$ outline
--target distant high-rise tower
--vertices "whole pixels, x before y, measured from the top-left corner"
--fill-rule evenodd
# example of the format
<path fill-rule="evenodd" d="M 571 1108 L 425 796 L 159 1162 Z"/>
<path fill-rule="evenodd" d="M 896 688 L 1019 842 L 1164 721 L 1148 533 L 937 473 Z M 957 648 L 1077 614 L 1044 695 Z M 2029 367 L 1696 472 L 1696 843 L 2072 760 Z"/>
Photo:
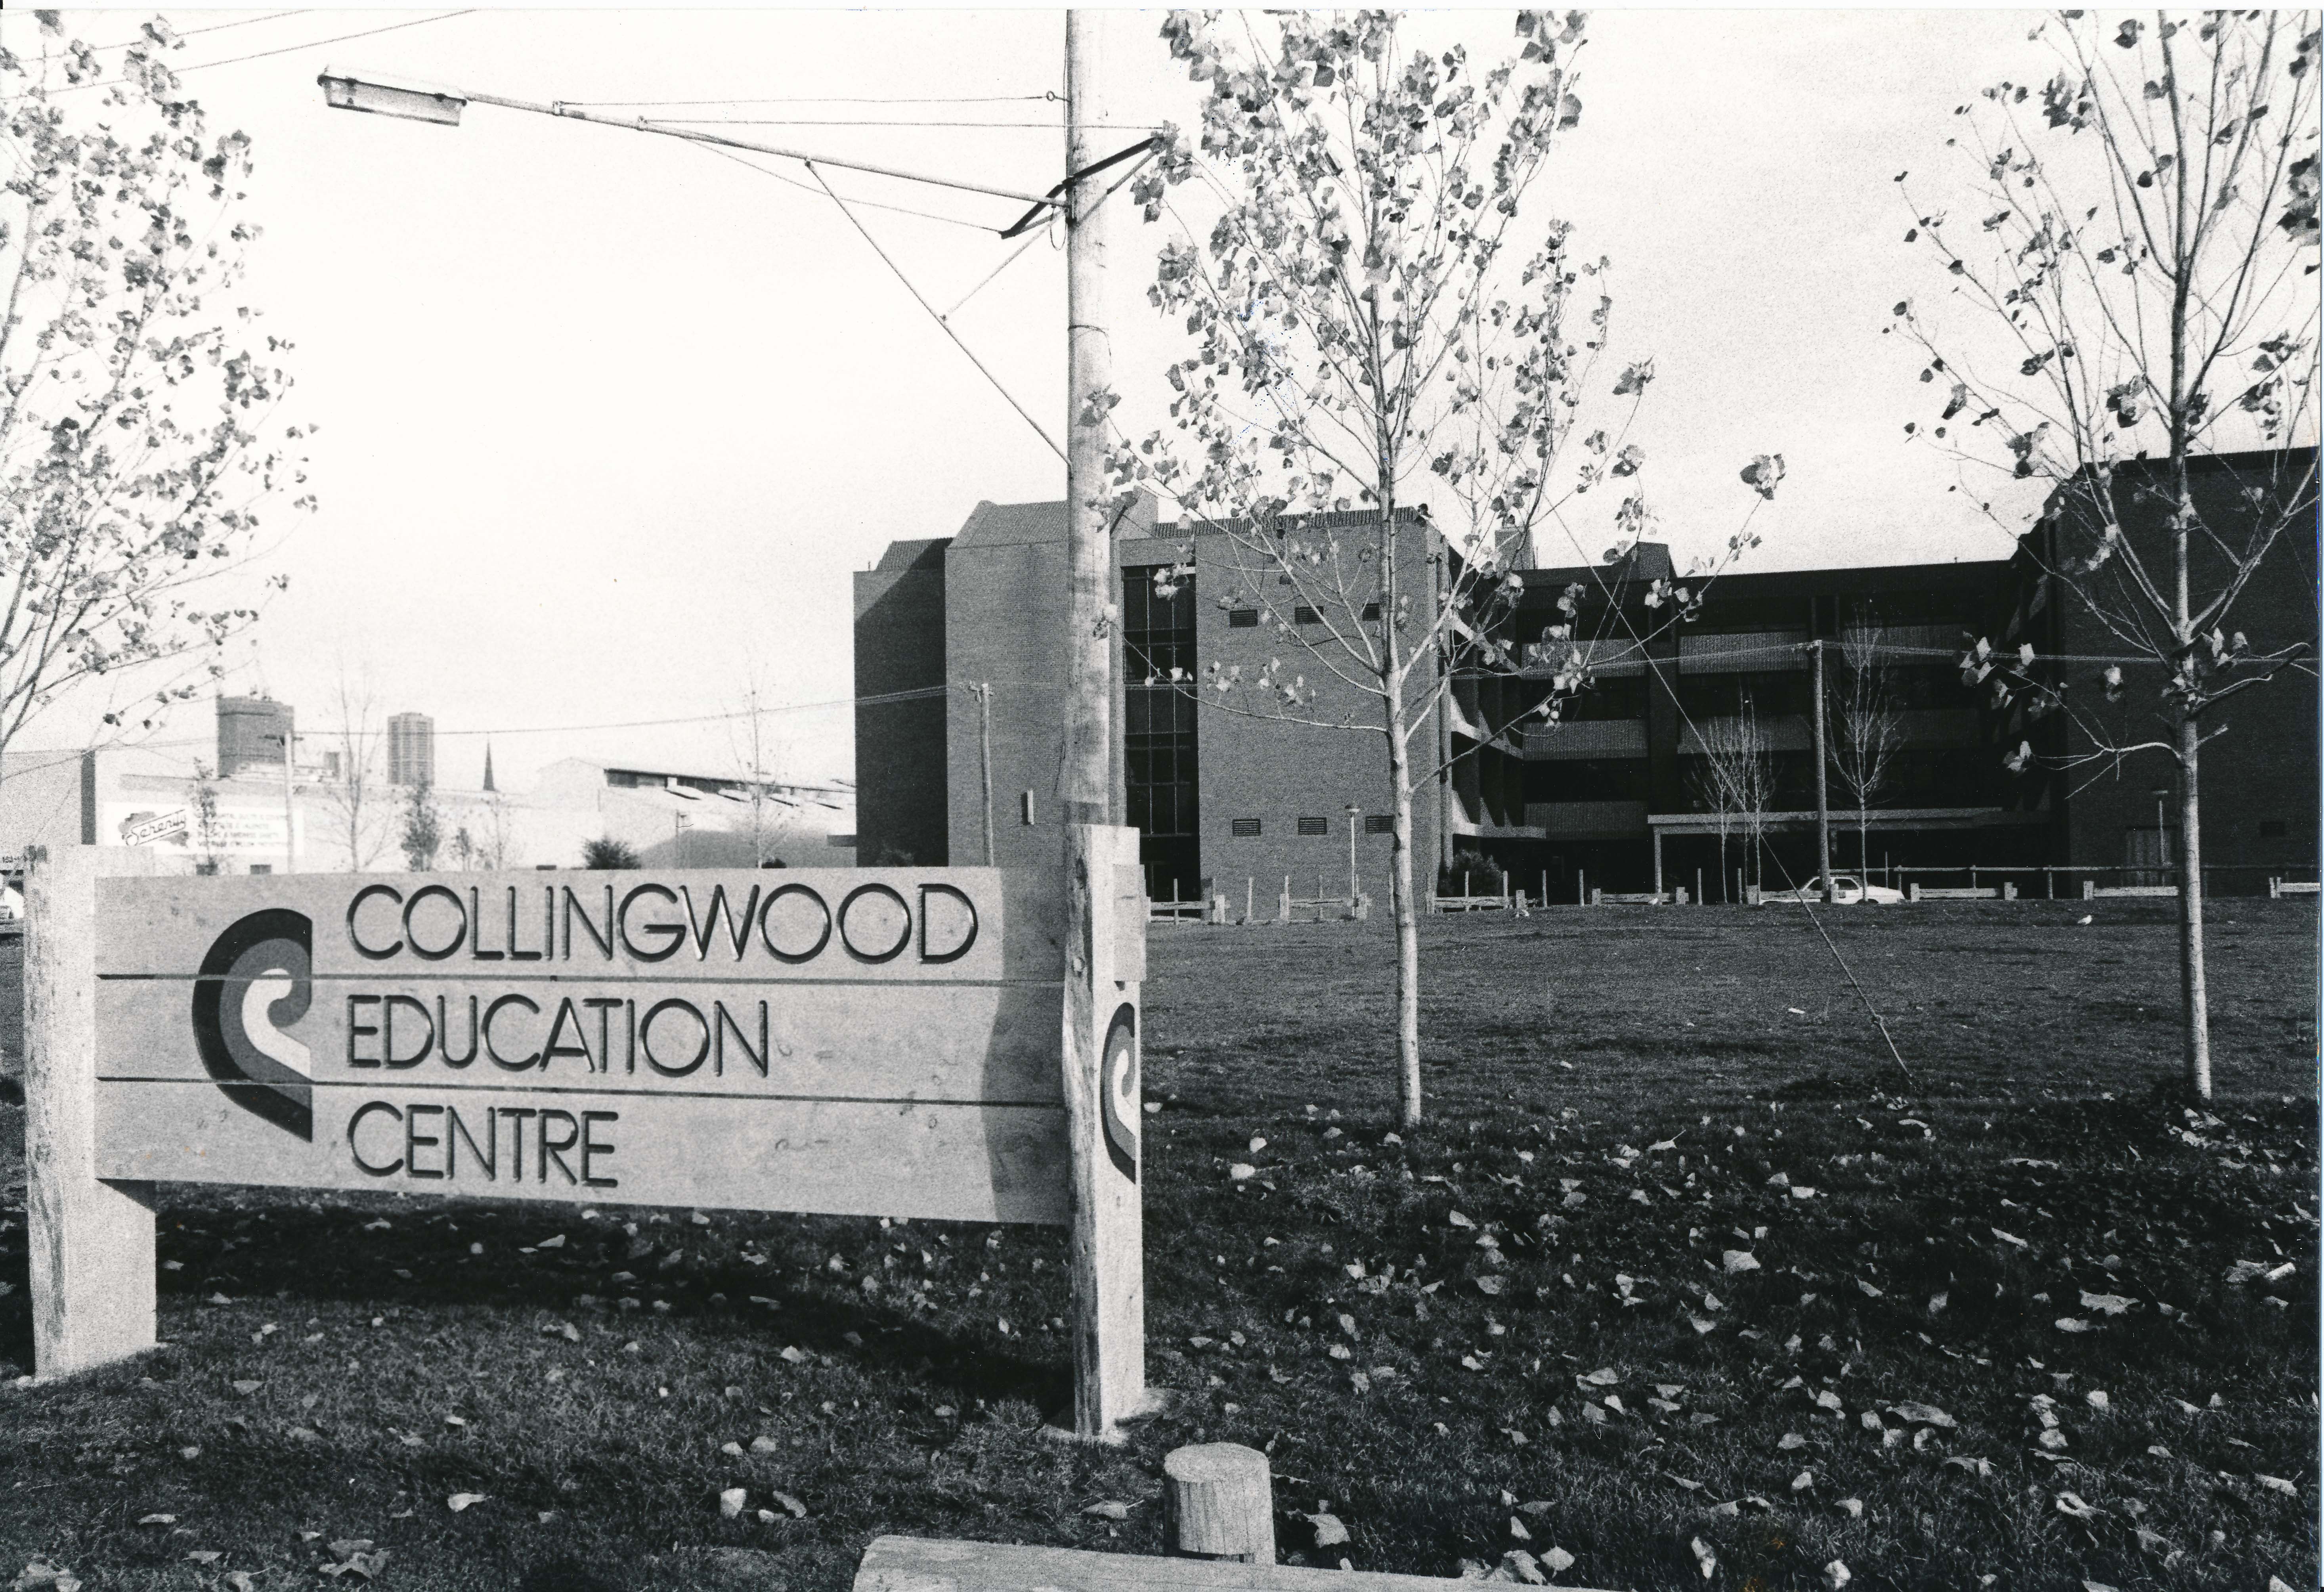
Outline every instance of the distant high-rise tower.
<path fill-rule="evenodd" d="M 250 765 L 267 765 L 278 773 L 286 755 L 286 742 L 293 732 L 294 714 L 290 706 L 263 697 L 218 698 L 217 704 L 217 777 L 232 779 Z"/>
<path fill-rule="evenodd" d="M 407 712 L 392 716 L 388 721 L 390 783 L 404 786 L 435 783 L 433 718 L 424 714 Z"/>

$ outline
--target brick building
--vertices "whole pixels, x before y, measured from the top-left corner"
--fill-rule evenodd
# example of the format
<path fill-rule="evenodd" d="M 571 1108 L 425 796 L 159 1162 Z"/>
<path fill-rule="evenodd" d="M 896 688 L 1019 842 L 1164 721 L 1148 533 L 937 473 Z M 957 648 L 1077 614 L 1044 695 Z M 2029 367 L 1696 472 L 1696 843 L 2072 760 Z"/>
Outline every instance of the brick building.
<path fill-rule="evenodd" d="M 1843 780 L 1830 779 L 1835 865 L 2135 866 L 2157 847 L 2151 791 L 2170 778 L 2159 755 L 2102 782 L 2008 773 L 2003 759 L 2025 734 L 2022 704 L 1997 709 L 1987 690 L 1964 684 L 1959 659 L 1978 637 L 2068 654 L 2096 651 L 2092 617 L 2049 589 L 2034 559 L 1729 574 L 1710 585 L 1692 619 L 1649 602 L 1655 580 L 1673 574 L 1666 549 L 1644 543 L 1621 566 L 1522 570 L 1523 594 L 1494 627 L 1524 664 L 1517 673 L 1461 672 L 1443 717 L 1415 736 L 1416 765 L 1433 770 L 1440 742 L 1452 752 L 1451 777 L 1415 796 L 1415 878 L 1424 888 L 1441 853 L 1491 856 L 1526 887 L 1571 901 L 1586 882 L 1613 890 L 1684 885 L 1726 900 L 1743 874 L 1778 885 L 1815 870 L 1811 643 L 1825 643 L 1827 727 L 1835 744 L 1853 658 L 1871 671 L 1894 718 L 1886 774 L 1868 799 L 1864 832 Z M 1365 702 L 1313 653 L 1326 622 L 1216 533 L 1156 523 L 1143 504 L 1117 529 L 1120 624 L 1115 650 L 1115 819 L 1139 827 L 1150 892 L 1273 896 L 1287 874 L 1299 895 L 1344 891 L 1352 827 L 1360 888 L 1385 898 L 1390 803 L 1383 741 L 1377 733 L 1277 721 L 1230 710 L 1201 685 L 1213 666 L 1253 675 L 1274 658 L 1316 689 L 1305 718 L 1364 721 Z M 854 586 L 856 726 L 860 861 L 974 864 L 990 856 L 1001 865 L 1045 865 L 1057 855 L 1054 790 L 1061 740 L 1064 505 L 986 504 L 951 538 L 898 542 Z M 2268 871 L 2313 877 L 2318 796 L 2315 680 L 2301 673 L 2238 701 L 2235 733 L 2206 751 L 2209 863 L 2244 868 L 2214 879 L 2214 890 L 2257 890 Z M 2315 539 L 2287 537 L 2236 612 L 2256 647 L 2316 636 Z M 1729 728 L 1754 723 L 1767 783 L 1756 812 L 1764 859 L 1755 865 L 1742 816 L 1717 812 L 1715 757 Z M 1565 647 L 1535 651 L 1572 588 L 1591 680 L 1549 724 L 1527 714 L 1547 695 Z M 1433 536 L 1406 537 L 1405 589 L 1426 593 Z M 1347 514 L 1290 523 L 1345 536 L 1367 522 Z"/>
<path fill-rule="evenodd" d="M 2200 757 L 2203 862 L 2214 890 L 2236 894 L 2260 888 L 2268 875 L 2312 879 L 2319 859 L 2317 450 L 2310 449 L 2203 457 L 2190 463 L 2190 496 L 2204 530 L 2190 541 L 2190 600 L 2199 610 L 2233 575 L 2223 547 L 2244 545 L 2257 494 L 2264 521 L 2290 520 L 2227 614 L 2222 629 L 2245 634 L 2256 654 L 2306 643 L 2304 661 L 2207 713 Z M 2159 665 L 2124 661 L 2120 697 L 2106 701 L 2096 660 L 2130 657 L 2118 634 L 2043 569 L 2056 568 L 2071 528 L 2049 527 L 2012 562 L 2011 609 L 1994 636 L 1997 643 L 2033 643 L 2040 655 L 2094 660 L 2066 665 L 2067 690 L 2083 717 L 2116 745 L 2156 740 L 2168 734 L 2156 701 L 2166 672 Z M 2158 750 L 2124 759 L 2030 774 L 2025 782 L 2056 817 L 2055 851 L 2076 864 L 2156 868 L 2155 878 L 2181 856 L 2172 760 Z M 2155 577 L 2167 582 L 2171 563 L 2163 528 L 2168 512 L 2162 463 L 2141 461 L 2116 467 L 2111 496 L 2123 535 Z M 2050 759 L 2088 758 L 2094 742 L 2082 723 L 2060 713 L 2030 723 L 2019 711 L 2006 728 L 2008 745 L 2025 738 Z M 2153 611 L 2127 589 L 2126 560 L 2114 560 L 2083 580 L 2118 624 Z"/>

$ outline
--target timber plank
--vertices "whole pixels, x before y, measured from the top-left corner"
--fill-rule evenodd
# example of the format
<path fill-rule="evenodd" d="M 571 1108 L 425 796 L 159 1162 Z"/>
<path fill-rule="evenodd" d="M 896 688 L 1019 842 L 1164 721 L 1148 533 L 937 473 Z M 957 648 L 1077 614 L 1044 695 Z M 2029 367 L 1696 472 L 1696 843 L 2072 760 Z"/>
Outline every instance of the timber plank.
<path fill-rule="evenodd" d="M 318 976 L 394 970 L 422 977 L 521 968 L 678 979 L 744 976 L 769 982 L 825 981 L 873 984 L 1061 980 L 1062 892 L 1037 871 L 982 868 L 872 868 L 773 870 L 548 871 L 457 874 L 244 875 L 102 880 L 97 891 L 99 976 L 195 976 L 217 936 L 247 914 L 270 908 L 296 910 L 312 921 L 313 971 Z M 735 934 L 777 891 L 784 894 L 770 916 L 775 944 L 801 959 L 788 962 L 770 952 L 749 921 Z M 412 907 L 412 926 L 428 948 L 450 949 L 441 960 L 415 955 L 401 908 L 426 891 L 430 899 Z M 945 955 L 967 939 L 962 896 L 974 906 L 975 935 L 956 958 Z M 357 949 L 357 936 L 374 950 L 393 950 L 376 959 Z M 628 937 L 607 926 L 607 917 L 626 918 Z M 823 939 L 824 911 L 838 921 Z"/>
<path fill-rule="evenodd" d="M 1467 1583 L 1449 1578 L 1363 1571 L 1348 1571 L 957 1541 L 882 1536 L 868 1545 L 853 1584 L 853 1592 L 1443 1592 Z"/>
<path fill-rule="evenodd" d="M 96 1086 L 96 1171 L 97 1177 L 508 1199 L 1050 1224 L 1067 1218 L 1065 1118 L 1061 1107 L 569 1093 L 522 1084 L 504 1094 L 432 1088 L 392 1075 L 359 1085 L 318 1080 L 311 1091 L 311 1138 L 245 1109 L 213 1081 L 99 1081 Z M 544 1166 L 539 1147 L 545 1125 L 560 1152 Z M 597 1152 L 554 1140 L 584 1134 Z M 466 1136 L 454 1131 L 449 1113 L 459 1114 Z"/>
<path fill-rule="evenodd" d="M 587 1088 L 610 1094 L 703 1093 L 1060 1104 L 1056 986 L 898 984 L 872 990 L 823 985 L 690 982 L 577 976 L 554 980 L 486 973 L 456 981 L 374 975 L 317 978 L 308 1011 L 279 1030 L 307 1048 L 314 1081 L 429 1089 Z M 98 1077 L 112 1080 L 207 1080 L 189 1019 L 193 978 L 98 979 L 96 1011 L 101 1043 Z M 656 1019 L 641 1048 L 640 1023 L 668 999 L 688 1003 Z M 689 1066 L 707 1024 L 711 1042 L 702 1061 Z M 489 1020 L 491 1046 L 479 1042 L 475 1031 Z M 390 1041 L 397 1066 L 383 1065 Z"/>

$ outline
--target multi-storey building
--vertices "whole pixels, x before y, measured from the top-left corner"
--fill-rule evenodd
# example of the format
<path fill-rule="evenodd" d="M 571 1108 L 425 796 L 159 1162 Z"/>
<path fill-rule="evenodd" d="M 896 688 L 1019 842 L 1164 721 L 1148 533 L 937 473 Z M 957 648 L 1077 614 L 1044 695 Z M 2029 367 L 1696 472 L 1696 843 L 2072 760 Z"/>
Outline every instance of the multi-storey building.
<path fill-rule="evenodd" d="M 390 783 L 400 787 L 437 784 L 433 717 L 418 712 L 404 712 L 391 716 L 387 722 Z"/>
<path fill-rule="evenodd" d="M 2287 665 L 2207 713 L 2199 758 L 2203 863 L 2216 890 L 2249 890 L 2270 875 L 2313 878 L 2319 855 L 2319 768 L 2317 450 L 2313 448 L 2205 457 L 2190 462 L 2190 495 L 2200 523 L 2190 541 L 2190 611 L 2228 586 L 2254 527 L 2282 526 L 2218 625 L 2224 634 L 2243 634 L 2254 655 L 2297 654 Z M 1993 639 L 2007 650 L 2029 641 L 2043 658 L 2062 658 L 2066 693 L 2077 710 L 2030 718 L 2020 704 L 2005 729 L 2008 745 L 2029 740 L 2043 756 L 2025 780 L 2057 819 L 2056 851 L 2077 863 L 2153 869 L 2158 880 L 2181 857 L 2172 761 L 2159 749 L 2101 758 L 2099 745 L 2131 746 L 2168 738 L 2160 697 L 2166 671 L 2131 650 L 2126 638 L 2163 634 L 2123 556 L 2075 578 L 2105 612 L 2096 612 L 2053 574 L 2065 552 L 2089 543 L 2054 523 L 2039 530 L 2013 562 L 2009 608 Z M 2164 593 L 2174 583 L 2163 526 L 2170 508 L 2162 461 L 2133 461 L 2115 467 L 2111 496 L 2123 540 Z M 2109 700 L 2101 672 L 2110 662 L 2123 671 L 2118 691 Z"/>
<path fill-rule="evenodd" d="M 2169 784 L 2169 764 L 2154 756 L 2105 780 L 2010 771 L 2005 760 L 2027 735 L 2023 697 L 2005 704 L 1960 666 L 1975 642 L 2077 656 L 2104 652 L 2096 619 L 2042 580 L 2036 558 L 1722 575 L 1683 609 L 1655 587 L 1674 578 L 1666 549 L 1644 543 L 1618 566 L 1520 570 L 1521 594 L 1476 618 L 1515 660 L 1489 671 L 1462 644 L 1449 702 L 1414 736 L 1416 882 L 1458 853 L 1492 857 L 1531 892 L 1678 887 L 1728 900 L 1743 882 L 1805 880 L 1817 865 L 1812 708 L 1817 650 L 1822 657 L 1834 865 L 2135 867 L 2172 844 L 2154 833 L 2153 789 Z M 1360 888 L 1385 894 L 1392 798 L 1375 706 L 1334 671 L 1333 629 L 1379 625 L 1377 609 L 1321 614 L 1232 539 L 1204 525 L 1157 525 L 1141 504 L 1116 532 L 1115 819 L 1139 827 L 1152 893 L 1273 897 L 1288 875 L 1298 895 L 1342 893 L 1352 840 Z M 981 504 L 954 538 L 895 542 L 855 589 L 859 859 L 1039 865 L 1057 856 L 1055 788 L 1061 738 L 1065 505 Z M 2206 750 L 2214 890 L 2258 890 L 2268 871 L 2314 876 L 2318 784 L 2314 676 L 2280 679 L 2236 705 L 2235 733 Z M 2313 526 L 2283 541 L 2236 611 L 2255 648 L 2316 637 Z M 1878 703 L 1880 766 L 1859 803 L 1840 764 L 1861 700 Z M 1419 521 L 1399 560 L 1404 590 L 1425 596 L 1440 545 Z M 1293 711 L 1248 688 L 1273 660 L 1313 694 Z M 1367 515 L 1287 521 L 1288 531 L 1361 541 Z M 1731 767 L 1741 741 L 1757 771 L 1739 801 Z M 1557 688 L 1582 647 L 1581 689 Z M 2065 734 L 2056 716 L 2034 738 Z M 1537 710 L 1556 691 L 1554 721 Z"/>

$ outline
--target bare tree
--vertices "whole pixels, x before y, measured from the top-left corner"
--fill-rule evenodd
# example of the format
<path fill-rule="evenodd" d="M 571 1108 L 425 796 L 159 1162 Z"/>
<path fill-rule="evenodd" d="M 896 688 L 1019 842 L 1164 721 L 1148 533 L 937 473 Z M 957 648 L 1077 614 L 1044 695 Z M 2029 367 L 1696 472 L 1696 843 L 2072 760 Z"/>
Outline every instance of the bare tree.
<path fill-rule="evenodd" d="M 189 842 L 194 853 L 194 871 L 200 875 L 217 875 L 224 870 L 222 829 L 214 773 L 209 765 L 198 760 L 187 791 Z"/>
<path fill-rule="evenodd" d="M 476 844 L 482 868 L 496 872 L 518 865 L 521 860 L 515 837 L 512 809 L 505 793 L 495 791 L 485 795 L 477 817 Z"/>
<path fill-rule="evenodd" d="M 354 872 L 371 871 L 383 850 L 393 825 L 381 765 L 383 737 L 376 727 L 376 699 L 368 674 L 352 680 L 343 666 L 337 689 L 337 729 L 332 733 L 339 764 L 336 779 L 326 782 L 323 795 L 331 825 Z"/>
<path fill-rule="evenodd" d="M 116 65 L 66 32 L 58 13 L 40 11 L 34 48 L 0 51 L 0 751 L 67 687 L 208 648 L 209 664 L 150 689 L 146 728 L 164 705 L 196 695 L 221 671 L 215 649 L 257 617 L 254 608 L 203 601 L 200 583 L 236 566 L 270 498 L 293 495 L 292 507 L 311 508 L 297 449 L 301 431 L 272 420 L 290 379 L 275 362 L 286 342 L 257 334 L 254 309 L 233 301 L 255 227 L 240 215 L 252 145 L 241 132 L 216 137 L 163 58 L 179 45 L 165 19 L 150 21 Z M 125 727 L 133 715 L 116 708 L 104 721 Z"/>
<path fill-rule="evenodd" d="M 775 794 L 773 782 L 779 772 L 780 747 L 766 731 L 762 702 L 764 694 L 760 672 L 753 665 L 750 671 L 742 710 L 729 724 L 737 761 L 748 769 L 749 831 L 752 840 L 754 865 L 765 866 L 779 841 L 788 833 L 794 812 L 791 803 Z"/>
<path fill-rule="evenodd" d="M 2175 764 L 2181 845 L 2180 940 L 2186 1083 L 2199 1098 L 2212 1091 L 2204 955 L 2199 757 L 2212 709 L 2306 659 L 2309 637 L 2265 637 L 2256 647 L 2234 627 L 2236 607 L 2280 541 L 2313 534 L 2316 465 L 2319 34 L 2313 12 L 2257 11 L 2101 23 L 2089 13 L 2064 12 L 2040 29 L 2054 73 L 2039 88 L 2003 81 L 1965 107 L 1958 145 L 1975 162 L 1978 230 L 1968 234 L 1937 209 L 1917 214 L 1907 241 L 1924 237 L 1953 280 L 1952 297 L 1971 312 L 1943 335 L 1904 303 L 1897 324 L 1929 356 L 1923 378 L 1948 397 L 1928 435 L 1961 459 L 2050 489 L 2030 526 L 1996 515 L 2049 579 L 2085 607 L 2119 650 L 2117 661 L 2043 660 L 2030 643 L 2004 656 L 1983 639 L 1963 660 L 1964 675 L 2034 716 L 2061 712 L 2084 744 L 2046 755 L 2021 739 L 2010 767 L 2116 765 L 2132 753 L 2156 752 Z M 2142 723 L 2068 695 L 2070 676 L 2084 675 L 2110 700 L 2130 688 L 2124 663 L 2147 677 L 2154 709 Z M 2246 449 L 2261 462 L 2218 498 L 2197 493 L 2190 471 L 2196 458 Z"/>
<path fill-rule="evenodd" d="M 1553 147 L 1582 115 L 1572 63 L 1583 41 L 1581 14 L 1519 14 L 1520 56 L 1480 73 L 1460 48 L 1405 52 L 1394 14 L 1292 13 L 1232 21 L 1173 13 L 1161 30 L 1174 57 L 1205 90 L 1198 151 L 1167 132 L 1162 156 L 1132 190 L 1150 222 L 1167 214 L 1179 235 L 1161 248 L 1151 301 L 1185 326 L 1197 349 L 1167 370 L 1175 426 L 1113 448 L 1109 467 L 1117 493 L 1155 492 L 1230 549 L 1222 573 L 1315 671 L 1275 661 L 1250 675 L 1220 670 L 1200 692 L 1214 708 L 1379 736 L 1390 794 L 1398 1112 L 1406 1124 L 1421 1117 L 1417 922 L 1413 872 L 1413 801 L 1449 760 L 1427 732 L 1458 671 L 1516 670 L 1519 661 L 1497 635 L 1522 590 L 1513 571 L 1552 524 L 1570 534 L 1585 491 L 1613 481 L 1615 560 L 1650 529 L 1646 496 L 1630 483 L 1645 458 L 1626 430 L 1654 371 L 1648 359 L 1600 377 L 1610 308 L 1605 264 L 1571 253 L 1569 225 L 1526 210 Z M 1601 379 L 1624 405 L 1614 434 L 1581 425 L 1582 393 Z M 1746 478 L 1770 495 L 1781 461 L 1762 458 Z"/>
<path fill-rule="evenodd" d="M 1749 698 L 1745 696 L 1738 714 L 1706 717 L 1696 727 L 1702 754 L 1691 778 L 1697 795 L 1715 816 L 1719 827 L 1722 890 L 1725 882 L 1727 837 L 1738 828 L 1747 843 L 1751 882 L 1761 883 L 1765 820 L 1775 793 L 1775 771 L 1769 743 L 1760 726 Z"/>
<path fill-rule="evenodd" d="M 1839 648 L 1842 662 L 1831 749 L 1831 768 L 1858 810 L 1859 837 L 1859 870 L 1868 874 L 1868 808 L 1887 785 L 1904 737 L 1886 662 L 1887 634 L 1871 607 L 1858 607 L 1841 634 Z"/>

